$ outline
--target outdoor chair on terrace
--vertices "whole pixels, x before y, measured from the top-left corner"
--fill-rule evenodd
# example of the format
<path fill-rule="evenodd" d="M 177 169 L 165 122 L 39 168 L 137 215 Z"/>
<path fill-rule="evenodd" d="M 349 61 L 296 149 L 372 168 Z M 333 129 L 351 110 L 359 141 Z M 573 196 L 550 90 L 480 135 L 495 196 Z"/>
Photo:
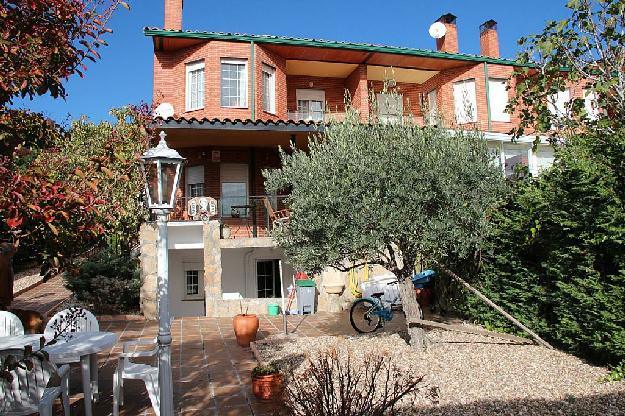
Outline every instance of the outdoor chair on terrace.
<path fill-rule="evenodd" d="M 131 362 L 130 358 L 147 357 L 151 357 L 155 359 L 158 349 L 155 340 L 138 340 L 125 342 L 123 346 L 123 350 L 118 359 L 118 364 L 113 377 L 113 416 L 119 416 L 119 406 L 123 406 L 124 397 L 123 386 L 124 379 L 129 379 L 142 380 L 145 384 L 155 415 L 160 416 L 158 373 L 158 367 L 147 364 Z M 137 350 L 136 346 L 153 346 L 148 350 Z M 135 351 L 131 351 L 131 347 L 135 347 Z"/>
<path fill-rule="evenodd" d="M 65 365 L 58 368 L 49 361 L 32 358 L 33 367 L 30 371 L 19 367 L 11 373 L 14 379 L 10 382 L 4 378 L 0 378 L 0 414 L 7 416 L 14 416 L 29 415 L 37 412 L 42 416 L 51 416 L 53 403 L 56 398 L 61 397 L 65 416 L 70 416 L 69 403 L 69 366 Z M 8 349 L 0 352 L 0 368 L 4 367 L 5 360 L 10 356 L 20 359 L 24 356 L 24 349 Z M 53 375 L 60 377 L 60 385 L 56 387 L 48 387 L 48 382 Z"/>
<path fill-rule="evenodd" d="M 10 312 L 6 311 L 0 311 L 0 336 L 23 335 L 24 333 L 24 328 L 22 323 L 20 319 L 14 314 Z"/>
<path fill-rule="evenodd" d="M 65 309 L 55 314 L 48 322 L 44 331 L 44 335 L 48 340 L 55 336 L 55 331 L 59 331 L 59 326 L 67 332 L 69 333 L 74 332 L 99 332 L 99 325 L 95 316 L 89 311 L 83 309 L 79 312 L 81 316 L 71 322 L 65 322 L 65 318 L 72 315 L 70 309 Z"/>
<path fill-rule="evenodd" d="M 286 209 L 278 210 L 274 210 L 268 197 L 263 197 L 263 203 L 266 209 L 269 216 L 270 221 L 274 227 L 276 224 L 280 224 L 288 222 L 290 215 L 290 210 Z"/>

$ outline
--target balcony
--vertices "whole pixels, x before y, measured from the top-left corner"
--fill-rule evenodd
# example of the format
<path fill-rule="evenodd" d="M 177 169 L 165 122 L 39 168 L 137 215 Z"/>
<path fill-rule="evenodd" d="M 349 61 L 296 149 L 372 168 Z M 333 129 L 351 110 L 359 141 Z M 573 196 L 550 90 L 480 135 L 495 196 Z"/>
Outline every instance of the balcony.
<path fill-rule="evenodd" d="M 312 111 L 287 111 L 287 119 L 295 121 L 307 121 L 322 122 L 327 123 L 333 121 L 343 121 L 345 118 L 345 112 L 334 112 Z"/>
<path fill-rule="evenodd" d="M 209 218 L 218 220 L 221 224 L 221 238 L 246 238 L 269 237 L 272 229 L 279 224 L 288 221 L 289 213 L 284 203 L 286 195 L 276 196 L 238 196 L 216 199 L 216 207 L 199 207 L 199 200 L 204 197 L 180 197 L 176 199 L 176 207 L 170 216 L 170 221 L 174 222 L 195 221 L 201 221 Z M 214 216 L 208 213 L 214 209 Z"/>

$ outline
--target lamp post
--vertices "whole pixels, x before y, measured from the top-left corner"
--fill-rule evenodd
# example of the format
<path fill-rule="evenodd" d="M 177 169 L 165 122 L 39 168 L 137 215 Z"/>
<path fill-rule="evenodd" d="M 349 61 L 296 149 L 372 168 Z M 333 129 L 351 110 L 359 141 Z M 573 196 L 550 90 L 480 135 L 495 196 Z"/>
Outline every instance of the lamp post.
<path fill-rule="evenodd" d="M 167 230 L 168 215 L 174 207 L 176 190 L 178 186 L 181 166 L 184 160 L 177 151 L 168 147 L 165 141 L 166 133 L 161 131 L 159 144 L 154 148 L 147 150 L 141 157 L 141 164 L 144 174 L 148 207 L 157 217 L 158 234 L 157 241 L 157 270 L 158 274 L 157 289 L 159 330 L 157 338 L 158 346 L 159 384 L 159 403 L 161 416 L 173 416 L 173 389 L 171 363 L 171 324 L 169 308 L 168 285 L 168 263 Z"/>

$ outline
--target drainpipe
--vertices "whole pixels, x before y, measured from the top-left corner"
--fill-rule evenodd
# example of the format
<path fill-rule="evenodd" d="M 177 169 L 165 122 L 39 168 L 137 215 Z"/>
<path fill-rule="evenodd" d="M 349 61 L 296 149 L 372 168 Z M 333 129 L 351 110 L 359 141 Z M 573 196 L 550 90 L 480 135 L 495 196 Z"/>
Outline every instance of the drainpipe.
<path fill-rule="evenodd" d="M 485 85 L 486 101 L 487 109 L 488 131 L 492 131 L 491 109 L 490 105 L 489 88 L 489 80 L 488 63 L 484 61 L 484 69 Z"/>
<path fill-rule="evenodd" d="M 251 119 L 255 122 L 255 45 L 254 41 L 250 41 L 250 57 L 251 65 L 250 63 L 251 73 Z"/>

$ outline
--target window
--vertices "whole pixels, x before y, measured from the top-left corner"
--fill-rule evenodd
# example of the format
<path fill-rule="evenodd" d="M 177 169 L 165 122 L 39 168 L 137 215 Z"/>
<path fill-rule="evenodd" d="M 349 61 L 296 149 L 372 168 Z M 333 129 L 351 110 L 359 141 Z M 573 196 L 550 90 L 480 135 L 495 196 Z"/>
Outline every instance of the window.
<path fill-rule="evenodd" d="M 570 93 L 568 89 L 564 90 L 565 91 L 560 91 L 556 94 L 552 95 L 549 99 L 548 106 L 549 111 L 558 118 L 565 117 L 568 112 L 567 105 L 570 100 Z"/>
<path fill-rule="evenodd" d="M 322 121 L 324 116 L 325 91 L 321 90 L 301 89 L 297 89 L 296 91 L 298 119 L 305 120 Z"/>
<path fill-rule="evenodd" d="M 489 85 L 489 100 L 491 116 L 491 121 L 510 122 L 510 115 L 507 113 L 506 108 L 508 101 L 507 80 L 490 78 L 488 81 Z"/>
<path fill-rule="evenodd" d="M 552 145 L 539 145 L 536 150 L 536 168 L 538 173 L 548 168 L 553 165 L 554 159 L 555 161 L 554 149 Z"/>
<path fill-rule="evenodd" d="M 433 90 L 427 93 L 427 106 L 426 121 L 428 125 L 439 125 L 438 105 L 438 101 L 437 90 Z"/>
<path fill-rule="evenodd" d="M 203 108 L 204 104 L 204 64 L 203 60 L 198 62 L 190 63 L 186 65 L 186 112 Z"/>
<path fill-rule="evenodd" d="M 518 168 L 517 165 L 521 166 L 525 166 L 531 168 L 529 165 L 529 156 L 531 152 L 531 148 L 529 145 L 515 144 L 504 143 L 503 150 L 505 162 L 505 173 L 506 177 L 512 176 Z"/>
<path fill-rule="evenodd" d="M 258 298 L 277 298 L 281 297 L 279 269 L 279 260 L 276 259 L 272 260 L 258 260 L 256 264 L 257 268 L 256 275 L 257 273 L 257 288 Z"/>
<path fill-rule="evenodd" d="M 595 120 L 598 118 L 600 113 L 599 106 L 596 94 L 593 91 L 587 90 L 584 93 L 584 103 L 586 112 L 590 120 Z"/>
<path fill-rule="evenodd" d="M 462 81 L 453 83 L 453 91 L 455 112 L 456 122 L 459 124 L 464 124 L 477 121 L 477 106 L 476 99 L 475 80 L 471 79 Z"/>
<path fill-rule="evenodd" d="M 247 60 L 223 59 L 221 61 L 221 107 L 228 107 L 243 108 L 247 107 L 247 85 L 248 81 L 247 70 Z"/>
<path fill-rule="evenodd" d="M 186 172 L 186 181 L 187 197 L 197 197 L 204 196 L 204 168 L 203 165 L 187 167 Z"/>
<path fill-rule="evenodd" d="M 221 214 L 226 217 L 230 217 L 234 214 L 241 217 L 247 216 L 249 210 L 240 207 L 248 205 L 248 184 L 249 172 L 247 164 L 229 164 L 225 163 L 220 165 L 221 189 Z"/>
<path fill-rule="evenodd" d="M 184 281 L 183 296 L 185 300 L 199 300 L 204 299 L 203 271 L 201 263 L 183 263 L 184 271 Z"/>
<path fill-rule="evenodd" d="M 379 120 L 382 122 L 395 122 L 400 121 L 403 114 L 403 96 L 400 94 L 377 93 L 376 96 Z"/>
<path fill-rule="evenodd" d="M 262 71 L 262 82 L 263 104 L 263 110 L 270 113 L 275 114 L 275 68 L 271 67 L 267 65 L 263 64 Z"/>

